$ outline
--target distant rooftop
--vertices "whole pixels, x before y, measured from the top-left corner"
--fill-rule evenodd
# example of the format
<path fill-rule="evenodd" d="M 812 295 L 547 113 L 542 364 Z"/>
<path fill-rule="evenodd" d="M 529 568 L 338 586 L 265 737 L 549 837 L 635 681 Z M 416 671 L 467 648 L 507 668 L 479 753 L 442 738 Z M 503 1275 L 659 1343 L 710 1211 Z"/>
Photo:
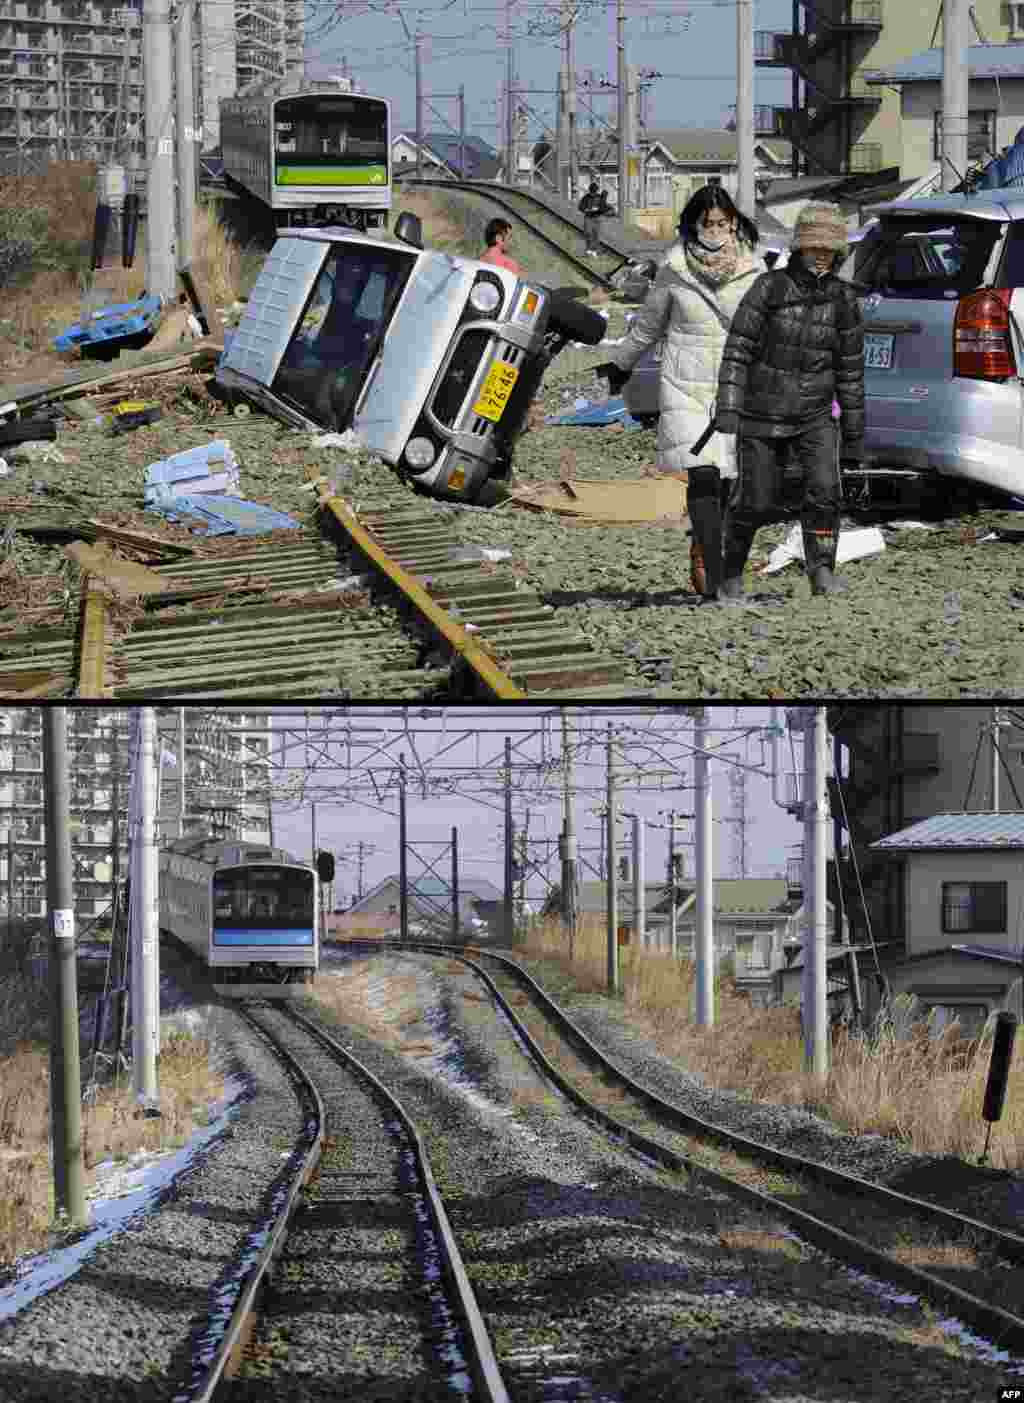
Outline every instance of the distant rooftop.
<path fill-rule="evenodd" d="M 871 844 L 872 848 L 887 852 L 926 850 L 1014 849 L 1024 848 L 1024 812 L 991 812 L 964 812 L 936 815 L 921 821 Z"/>
<path fill-rule="evenodd" d="M 1013 43 L 1000 45 L 969 45 L 967 52 L 968 74 L 970 78 L 998 77 L 1003 78 L 1024 78 L 1024 45 Z M 870 84 L 934 81 L 941 81 L 943 48 L 931 48 L 881 69 L 863 72 L 865 81 Z"/>

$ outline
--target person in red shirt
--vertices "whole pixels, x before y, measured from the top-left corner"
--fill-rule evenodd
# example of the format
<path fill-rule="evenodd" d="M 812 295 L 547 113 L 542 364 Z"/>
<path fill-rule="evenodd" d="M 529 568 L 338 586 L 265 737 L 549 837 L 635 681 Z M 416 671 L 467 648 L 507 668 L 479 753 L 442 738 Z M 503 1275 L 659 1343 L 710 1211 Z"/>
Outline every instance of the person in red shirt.
<path fill-rule="evenodd" d="M 494 218 L 487 225 L 485 231 L 486 250 L 481 256 L 481 261 L 494 264 L 517 274 L 521 273 L 520 266 L 507 255 L 506 249 L 512 234 L 512 226 L 506 219 Z"/>

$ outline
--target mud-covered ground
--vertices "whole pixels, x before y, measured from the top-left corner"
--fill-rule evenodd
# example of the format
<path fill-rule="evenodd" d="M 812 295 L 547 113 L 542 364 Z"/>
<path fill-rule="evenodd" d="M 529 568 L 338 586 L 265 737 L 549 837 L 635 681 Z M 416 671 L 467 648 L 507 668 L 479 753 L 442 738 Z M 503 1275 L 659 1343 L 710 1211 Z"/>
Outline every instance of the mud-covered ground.
<path fill-rule="evenodd" d="M 116 438 L 68 408 L 54 445 L 61 458 L 14 464 L 0 480 L 0 510 L 5 526 L 0 563 L 0 622 L 9 628 L 26 606 L 67 605 L 78 586 L 77 566 L 66 558 L 60 541 L 40 542 L 17 529 L 29 522 L 71 523 L 91 517 L 187 536 L 187 525 L 169 529 L 142 508 L 145 465 L 214 438 L 228 438 L 241 466 L 240 493 L 309 521 L 315 506 L 305 478 L 310 465 L 325 472 L 356 505 L 365 509 L 398 506 L 442 513 L 463 543 L 506 547 L 513 555 L 496 570 L 510 571 L 590 636 L 598 649 L 628 658 L 633 687 L 654 687 L 657 697 L 792 697 L 803 696 L 965 698 L 1019 695 L 1024 687 L 1024 545 L 985 539 L 998 525 L 1024 526 L 1022 514 L 992 510 L 915 529 L 885 529 L 885 552 L 842 567 L 846 593 L 813 600 L 799 564 L 769 578 L 755 575 L 787 528 L 767 528 L 758 535 L 747 585 L 767 598 L 744 610 L 699 606 L 688 590 L 689 523 L 685 517 L 644 527 L 581 526 L 506 503 L 492 509 L 459 509 L 418 498 L 385 467 L 363 455 L 314 447 L 311 435 L 291 430 L 256 410 L 240 418 L 209 395 L 207 374 L 190 373 L 165 380 L 119 384 L 121 396 L 160 399 L 163 421 Z M 558 480 L 566 472 L 577 478 L 637 479 L 656 471 L 655 431 L 545 426 L 538 412 L 536 425 L 519 443 L 515 469 L 518 484 Z M 566 351 L 549 371 L 540 406 L 546 416 L 570 408 L 577 397 L 601 397 L 603 384 L 592 373 L 607 350 Z M 610 338 L 622 334 L 626 308 L 608 305 Z"/>

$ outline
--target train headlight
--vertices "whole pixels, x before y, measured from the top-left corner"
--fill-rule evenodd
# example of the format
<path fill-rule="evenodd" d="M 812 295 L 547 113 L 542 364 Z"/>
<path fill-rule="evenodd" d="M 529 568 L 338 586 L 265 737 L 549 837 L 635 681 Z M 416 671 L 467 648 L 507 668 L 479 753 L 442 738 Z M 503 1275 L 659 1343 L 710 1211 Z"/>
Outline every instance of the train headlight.
<path fill-rule="evenodd" d="M 480 281 L 474 285 L 469 295 L 469 301 L 474 310 L 485 315 L 492 313 L 501 305 L 502 297 L 497 287 L 489 281 Z"/>
<path fill-rule="evenodd" d="M 434 444 L 428 439 L 424 437 L 417 437 L 410 440 L 407 445 L 404 454 L 405 459 L 411 468 L 420 471 L 427 469 L 434 463 L 436 456 L 436 450 Z"/>

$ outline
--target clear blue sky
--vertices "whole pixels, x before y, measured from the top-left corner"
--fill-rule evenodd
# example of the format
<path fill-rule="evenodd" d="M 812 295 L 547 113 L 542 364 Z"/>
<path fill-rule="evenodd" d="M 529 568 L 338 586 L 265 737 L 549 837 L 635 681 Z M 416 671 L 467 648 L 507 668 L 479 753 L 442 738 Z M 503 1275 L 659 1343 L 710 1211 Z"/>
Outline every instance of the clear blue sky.
<path fill-rule="evenodd" d="M 527 735 L 552 708 L 528 707 L 447 708 L 447 737 L 417 735 L 412 742 L 388 740 L 373 762 L 381 775 L 394 767 L 400 749 L 406 754 L 409 774 L 415 774 L 414 745 L 429 769 L 442 744 L 451 746 L 441 764 L 492 774 L 492 793 L 423 798 L 410 783 L 408 805 L 408 838 L 433 857 L 442 851 L 430 843 L 448 843 L 452 826 L 458 826 L 462 874 L 488 877 L 499 889 L 503 881 L 503 797 L 499 772 L 505 732 L 513 732 L 514 764 L 557 760 L 561 750 L 558 728 L 553 726 L 547 743 Z M 356 845 L 364 842 L 364 891 L 398 869 L 397 800 L 389 796 L 379 803 L 366 781 L 362 793 L 345 803 L 329 795 L 333 770 L 328 766 L 320 771 L 317 811 L 317 844 L 349 859 L 340 869 L 335 892 L 352 896 L 356 888 Z M 666 873 L 668 836 L 666 810 L 693 811 L 692 763 L 686 754 L 692 723 L 664 709 L 649 734 L 665 733 L 664 762 L 644 760 L 642 768 L 681 769 L 676 789 L 663 792 L 623 788 L 619 809 L 639 811 L 649 822 L 646 850 L 647 875 L 653 881 Z M 716 819 L 714 870 L 720 876 L 739 875 L 734 801 L 727 775 L 744 753 L 736 726 L 764 726 L 771 719 L 768 707 L 715 707 L 713 744 L 722 749 L 723 760 L 712 765 Z M 769 876 L 785 871 L 786 859 L 796 855 L 802 835 L 801 825 L 772 802 L 770 781 L 760 773 L 749 773 L 746 787 L 748 876 Z M 605 781 L 602 739 L 609 712 L 577 707 L 584 745 L 575 777 L 581 791 L 575 809 L 579 841 L 596 864 Z M 275 842 L 306 859 L 311 851 L 311 807 L 308 795 L 293 805 L 275 807 Z M 515 797 L 515 816 L 521 825 L 530 809 L 530 838 L 556 840 L 562 822 L 559 800 L 544 801 L 524 790 Z M 380 739 L 395 736 L 403 723 L 401 708 L 351 708 L 351 725 L 379 726 Z M 756 738 L 747 741 L 747 763 L 757 768 L 769 756 Z M 547 886 L 538 874 L 527 887 L 531 898 L 542 898 Z M 782 741 L 783 769 L 795 768 L 788 733 Z M 410 721 L 410 726 L 439 727 L 440 710 L 434 708 L 427 719 Z M 637 725 L 631 754 L 639 758 L 646 744 Z M 693 873 L 693 846 L 681 836 L 688 872 Z M 622 853 L 631 835 L 631 824 L 621 825 Z M 802 761 L 798 742 L 794 756 L 798 770 Z M 557 861 L 551 862 L 550 876 L 557 877 Z M 439 870 L 447 878 L 447 857 Z"/>
<path fill-rule="evenodd" d="M 727 0 L 626 0 L 627 61 L 665 74 L 648 89 L 646 113 L 648 126 L 724 126 L 735 98 L 736 48 L 736 7 Z M 411 32 L 420 16 L 425 94 L 456 93 L 461 83 L 466 88 L 467 128 L 498 148 L 503 131 L 500 98 L 505 80 L 505 10 L 503 0 L 433 0 L 428 5 L 400 7 Z M 314 1 L 309 6 L 308 77 L 321 78 L 341 70 L 342 57 L 363 90 L 391 99 L 395 127 L 415 130 L 413 56 L 396 6 L 388 0 L 373 5 Z M 550 90 L 527 95 L 528 104 L 553 127 L 561 41 L 553 31 L 558 4 L 519 1 L 512 9 L 518 88 Z M 595 80 L 616 80 L 615 3 L 583 4 L 577 28 L 576 61 L 581 78 L 591 69 Z M 790 105 L 789 70 L 755 70 L 755 103 Z M 793 9 L 788 0 L 763 0 L 754 6 L 755 29 L 788 30 Z M 437 97 L 424 114 L 425 129 L 444 130 L 443 117 L 457 130 L 457 103 Z M 607 119 L 614 117 L 614 94 L 596 100 L 593 107 Z M 539 139 L 542 129 L 537 119 L 531 121 L 530 140 Z M 583 127 L 591 120 L 582 106 L 577 119 Z"/>

